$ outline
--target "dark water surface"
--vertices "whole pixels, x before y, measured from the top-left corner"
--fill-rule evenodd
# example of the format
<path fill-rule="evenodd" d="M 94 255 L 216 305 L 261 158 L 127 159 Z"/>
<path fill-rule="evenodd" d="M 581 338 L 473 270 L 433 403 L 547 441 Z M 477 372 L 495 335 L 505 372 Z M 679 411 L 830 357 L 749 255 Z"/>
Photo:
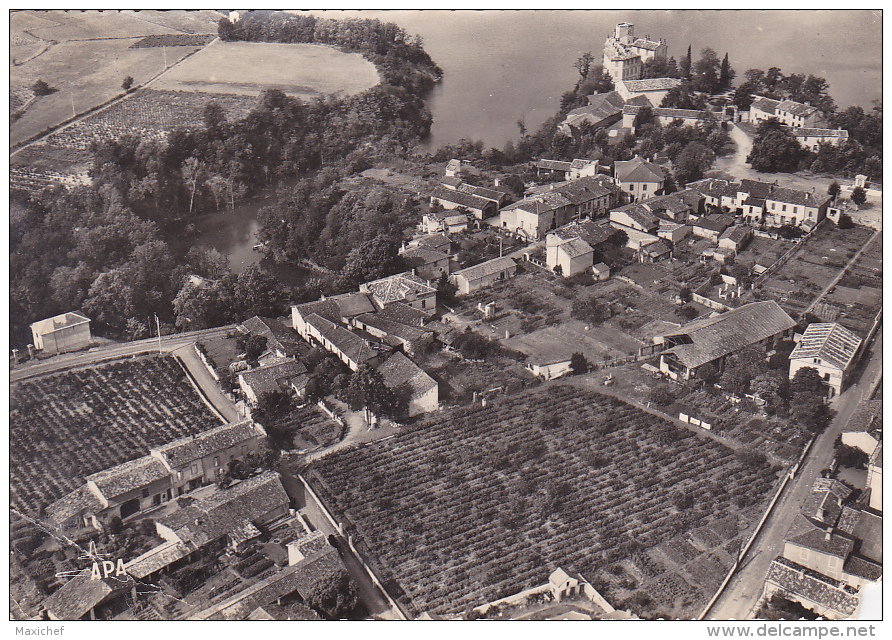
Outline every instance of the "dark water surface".
<path fill-rule="evenodd" d="M 557 110 L 561 94 L 572 88 L 578 74 L 572 65 L 584 51 L 592 51 L 599 61 L 604 41 L 617 22 L 634 22 L 636 35 L 667 39 L 670 55 L 680 60 L 691 43 L 695 60 L 701 48 L 712 47 L 721 58 L 725 52 L 741 80 L 746 69 L 777 66 L 785 73 L 813 74 L 827 79 L 831 95 L 841 109 L 856 103 L 867 110 L 882 94 L 882 16 L 876 11 L 481 11 L 312 11 L 315 15 L 334 18 L 362 16 L 395 22 L 411 33 L 423 36 L 425 49 L 444 71 L 444 77 L 427 99 L 435 120 L 426 146 L 431 150 L 467 137 L 497 148 L 518 137 L 518 119 L 532 132 Z M 208 216 L 199 223 L 202 232 L 200 244 L 214 247 L 229 256 L 233 270 L 239 272 L 262 257 L 252 249 L 258 225 L 255 216 L 265 201 L 241 205 L 235 211 Z"/>

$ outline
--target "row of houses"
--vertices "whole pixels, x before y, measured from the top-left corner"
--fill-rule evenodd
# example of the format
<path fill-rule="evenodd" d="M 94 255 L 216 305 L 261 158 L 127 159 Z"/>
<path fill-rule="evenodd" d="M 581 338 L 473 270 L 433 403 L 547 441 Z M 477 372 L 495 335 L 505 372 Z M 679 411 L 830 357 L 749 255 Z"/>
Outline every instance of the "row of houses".
<path fill-rule="evenodd" d="M 438 409 L 439 384 L 409 358 L 424 352 L 434 339 L 446 339 L 449 329 L 431 318 L 436 306 L 436 290 L 415 275 L 405 273 L 363 284 L 362 291 L 291 306 L 293 328 L 307 343 L 318 345 L 333 354 L 354 372 L 365 364 L 378 370 L 388 387 L 406 395 L 408 402 L 408 415 L 413 416 Z"/>
<path fill-rule="evenodd" d="M 751 121 L 756 123 L 771 119 L 776 120 L 788 127 L 793 136 L 805 147 L 814 151 L 822 144 L 828 144 L 838 146 L 845 144 L 849 138 L 849 132 L 843 129 L 828 129 L 822 113 L 815 107 L 807 103 L 803 104 L 790 100 L 776 100 L 761 96 L 753 96 L 754 99 L 749 112 Z"/>
<path fill-rule="evenodd" d="M 827 216 L 827 211 L 831 201 L 829 196 L 817 193 L 815 189 L 808 191 L 782 187 L 777 184 L 745 179 L 737 183 L 714 178 L 707 178 L 687 185 L 689 189 L 693 189 L 703 195 L 707 204 L 741 215 L 747 223 L 755 225 L 763 223 L 772 226 L 793 225 L 809 231 Z"/>
<path fill-rule="evenodd" d="M 227 424 L 150 449 L 149 454 L 87 476 L 82 486 L 51 504 L 46 510 L 45 517 L 48 522 L 62 530 L 73 528 L 90 527 L 101 529 L 104 522 L 116 516 L 123 520 L 151 509 L 204 485 L 216 481 L 231 461 L 244 459 L 249 454 L 258 452 L 267 435 L 262 426 L 248 419 Z"/>
<path fill-rule="evenodd" d="M 859 605 L 859 592 L 867 585 L 879 582 L 882 577 L 882 514 L 860 501 L 855 502 L 852 489 L 836 479 L 819 478 L 815 482 L 804 504 L 785 537 L 782 554 L 772 561 L 764 585 L 763 598 L 767 599 L 777 592 L 785 598 L 799 603 L 827 619 L 842 619 L 854 617 Z"/>

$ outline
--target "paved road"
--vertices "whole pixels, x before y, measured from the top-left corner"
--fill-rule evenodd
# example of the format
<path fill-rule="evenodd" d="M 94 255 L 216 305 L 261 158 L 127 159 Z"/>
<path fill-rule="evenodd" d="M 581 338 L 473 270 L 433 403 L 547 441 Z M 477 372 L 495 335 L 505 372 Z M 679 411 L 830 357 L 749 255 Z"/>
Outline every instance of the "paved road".
<path fill-rule="evenodd" d="M 866 398 L 871 388 L 882 377 L 882 335 L 881 330 L 865 357 L 860 376 L 847 390 L 830 404 L 837 413 L 828 429 L 818 437 L 796 479 L 789 484 L 747 555 L 743 559 L 743 567 L 731 581 L 722 595 L 715 604 L 707 617 L 714 620 L 745 619 L 750 616 L 761 595 L 764 581 L 771 561 L 782 552 L 784 538 L 805 500 L 815 480 L 823 469 L 829 467 L 833 457 L 833 443 L 861 400 Z"/>
<path fill-rule="evenodd" d="M 189 344 L 179 347 L 171 351 L 180 361 L 186 369 L 203 398 L 225 422 L 234 422 L 240 420 L 241 416 L 233 403 L 222 391 L 218 385 L 196 353 L 192 341 Z"/>
<path fill-rule="evenodd" d="M 40 361 L 31 361 L 18 365 L 10 371 L 10 382 L 42 376 L 62 370 L 78 367 L 89 366 L 105 360 L 110 360 L 153 351 L 159 349 L 159 339 L 153 338 L 133 342 L 105 345 L 88 351 L 64 354 Z M 234 324 L 224 327 L 192 332 L 162 336 L 160 342 L 160 349 L 167 353 L 193 343 L 199 338 L 206 339 L 223 336 L 234 328 Z"/>

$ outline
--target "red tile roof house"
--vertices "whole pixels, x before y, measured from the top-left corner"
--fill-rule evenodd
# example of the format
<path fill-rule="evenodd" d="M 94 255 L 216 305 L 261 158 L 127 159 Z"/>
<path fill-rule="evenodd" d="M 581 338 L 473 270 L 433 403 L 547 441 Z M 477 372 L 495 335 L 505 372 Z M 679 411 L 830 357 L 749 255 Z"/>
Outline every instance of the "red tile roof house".
<path fill-rule="evenodd" d="M 800 369 L 809 367 L 817 370 L 830 389 L 830 397 L 839 395 L 848 383 L 856 363 L 855 359 L 860 351 L 862 339 L 838 323 L 810 323 L 789 357 L 790 363 L 789 377 L 791 380 Z"/>
<path fill-rule="evenodd" d="M 357 292 L 330 297 L 324 297 L 317 301 L 292 306 L 292 325 L 294 329 L 305 341 L 309 342 L 311 338 L 305 318 L 315 314 L 336 324 L 347 322 L 351 318 L 364 313 L 376 312 L 377 308 L 370 294 L 361 292 Z"/>
<path fill-rule="evenodd" d="M 399 301 L 421 310 L 433 313 L 436 309 L 436 288 L 427 281 L 410 272 L 405 272 L 360 285 L 360 291 L 371 295 L 378 308 L 382 307 L 392 302 Z"/>
<path fill-rule="evenodd" d="M 255 316 L 238 325 L 238 330 L 244 334 L 259 335 L 267 338 L 267 349 L 279 358 L 286 358 L 306 355 L 307 351 L 305 343 L 301 340 L 299 335 L 294 332 L 292 328 L 288 327 L 276 319 Z"/>
<path fill-rule="evenodd" d="M 30 324 L 34 347 L 47 353 L 62 353 L 79 350 L 89 346 L 92 339 L 90 329 L 90 319 L 78 312 L 69 312 Z"/>
<path fill-rule="evenodd" d="M 150 453 L 163 462 L 169 468 L 173 495 L 181 495 L 202 485 L 215 482 L 232 459 L 240 459 L 250 453 L 257 452 L 265 441 L 267 435 L 262 426 L 247 419 L 239 422 L 231 423 L 191 436 L 179 439 L 152 449 Z"/>
<path fill-rule="evenodd" d="M 44 601 L 43 606 L 49 620 L 92 620 L 109 618 L 117 612 L 107 610 L 114 606 L 116 599 L 133 590 L 137 584 L 129 575 L 117 576 L 113 573 L 107 577 L 96 579 L 91 575 L 91 569 L 86 569 L 71 579 Z M 125 609 L 126 605 L 118 603 L 121 610 Z"/>
<path fill-rule="evenodd" d="M 156 521 L 156 529 L 159 536 L 168 542 L 189 544 L 196 549 L 216 544 L 226 537 L 230 546 L 236 549 L 248 540 L 261 534 L 261 529 L 267 524 L 288 514 L 289 499 L 276 472 L 265 471 L 260 474 L 235 483 Z"/>
<path fill-rule="evenodd" d="M 655 344 L 664 344 L 665 350 L 660 353 L 660 371 L 677 380 L 687 380 L 697 373 L 698 368 L 708 363 L 722 365 L 726 356 L 748 347 L 762 346 L 767 350 L 774 347 L 778 341 L 788 336 L 796 324 L 774 300 L 750 303 L 724 313 L 696 320 L 666 334 L 654 338 Z"/>
<path fill-rule="evenodd" d="M 402 347 L 406 354 L 412 356 L 424 353 L 434 338 L 433 331 L 394 320 L 381 313 L 374 314 L 363 314 L 352 319 L 351 325 L 381 340 L 389 345 Z"/>
<path fill-rule="evenodd" d="M 302 362 L 292 360 L 263 366 L 239 373 L 238 382 L 249 403 L 256 404 L 261 394 L 277 391 L 290 392 L 292 382 L 307 372 L 306 366 Z"/>
<path fill-rule="evenodd" d="M 513 258 L 507 257 L 496 258 L 456 272 L 449 276 L 450 281 L 458 287 L 458 293 L 466 295 L 483 288 L 496 281 L 514 277 L 517 270 L 517 266 Z"/>
<path fill-rule="evenodd" d="M 377 367 L 394 348 L 381 344 L 374 344 L 352 331 L 316 314 L 312 314 L 306 318 L 307 331 L 311 339 L 336 356 L 353 371 L 357 371 L 361 365 L 367 363 L 373 367 Z"/>
<path fill-rule="evenodd" d="M 448 275 L 450 268 L 450 255 L 446 253 L 424 247 L 413 247 L 400 252 L 405 264 L 412 269 L 414 273 L 425 279 L 430 281 L 439 279 L 443 274 Z"/>
<path fill-rule="evenodd" d="M 548 232 L 577 219 L 603 216 L 621 200 L 621 192 L 606 175 L 594 177 L 583 177 L 576 180 L 559 183 L 552 183 L 535 189 L 523 199 L 502 209 L 500 213 L 500 222 L 502 227 L 523 238 L 534 239 L 542 238 Z"/>
<path fill-rule="evenodd" d="M 387 387 L 394 390 L 407 400 L 408 416 L 412 417 L 427 412 L 435 411 L 439 408 L 438 399 L 438 383 L 407 357 L 400 352 L 396 352 L 385 361 L 378 369 Z"/>
<path fill-rule="evenodd" d="M 463 209 L 480 221 L 496 215 L 498 211 L 498 204 L 492 200 L 469 193 L 451 189 L 443 186 L 437 186 L 431 194 L 430 199 L 431 205 L 439 205 L 448 210 Z"/>
<path fill-rule="evenodd" d="M 596 94 L 589 96 L 589 105 L 574 109 L 569 112 L 563 122 L 559 125 L 558 130 L 566 136 L 572 136 L 574 131 L 578 131 L 585 125 L 594 128 L 606 128 L 622 119 L 624 100 L 615 90 L 602 94 Z"/>
<path fill-rule="evenodd" d="M 663 168 L 637 156 L 629 161 L 615 161 L 614 166 L 614 175 L 617 185 L 635 201 L 661 194 L 665 181 L 665 173 Z"/>
<path fill-rule="evenodd" d="M 871 457 L 882 439 L 882 399 L 874 399 L 862 403 L 854 412 L 846 424 L 841 434 L 842 443 L 848 446 L 857 448 Z"/>
<path fill-rule="evenodd" d="M 567 278 L 592 268 L 593 262 L 594 249 L 580 237 L 575 237 L 564 239 L 555 234 L 547 234 L 546 239 L 546 265 L 553 270 L 560 268 L 560 274 Z"/>

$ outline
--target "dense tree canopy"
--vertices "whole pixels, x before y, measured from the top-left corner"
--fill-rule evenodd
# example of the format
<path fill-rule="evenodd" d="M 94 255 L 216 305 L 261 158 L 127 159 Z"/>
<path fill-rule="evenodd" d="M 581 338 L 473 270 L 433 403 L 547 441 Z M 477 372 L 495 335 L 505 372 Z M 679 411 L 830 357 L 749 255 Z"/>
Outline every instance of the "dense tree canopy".
<path fill-rule="evenodd" d="M 790 131 L 774 119 L 770 119 L 760 122 L 750 155 L 747 157 L 747 161 L 755 170 L 765 172 L 784 172 L 795 171 L 799 169 L 808 156 L 808 152 L 804 149 Z"/>

